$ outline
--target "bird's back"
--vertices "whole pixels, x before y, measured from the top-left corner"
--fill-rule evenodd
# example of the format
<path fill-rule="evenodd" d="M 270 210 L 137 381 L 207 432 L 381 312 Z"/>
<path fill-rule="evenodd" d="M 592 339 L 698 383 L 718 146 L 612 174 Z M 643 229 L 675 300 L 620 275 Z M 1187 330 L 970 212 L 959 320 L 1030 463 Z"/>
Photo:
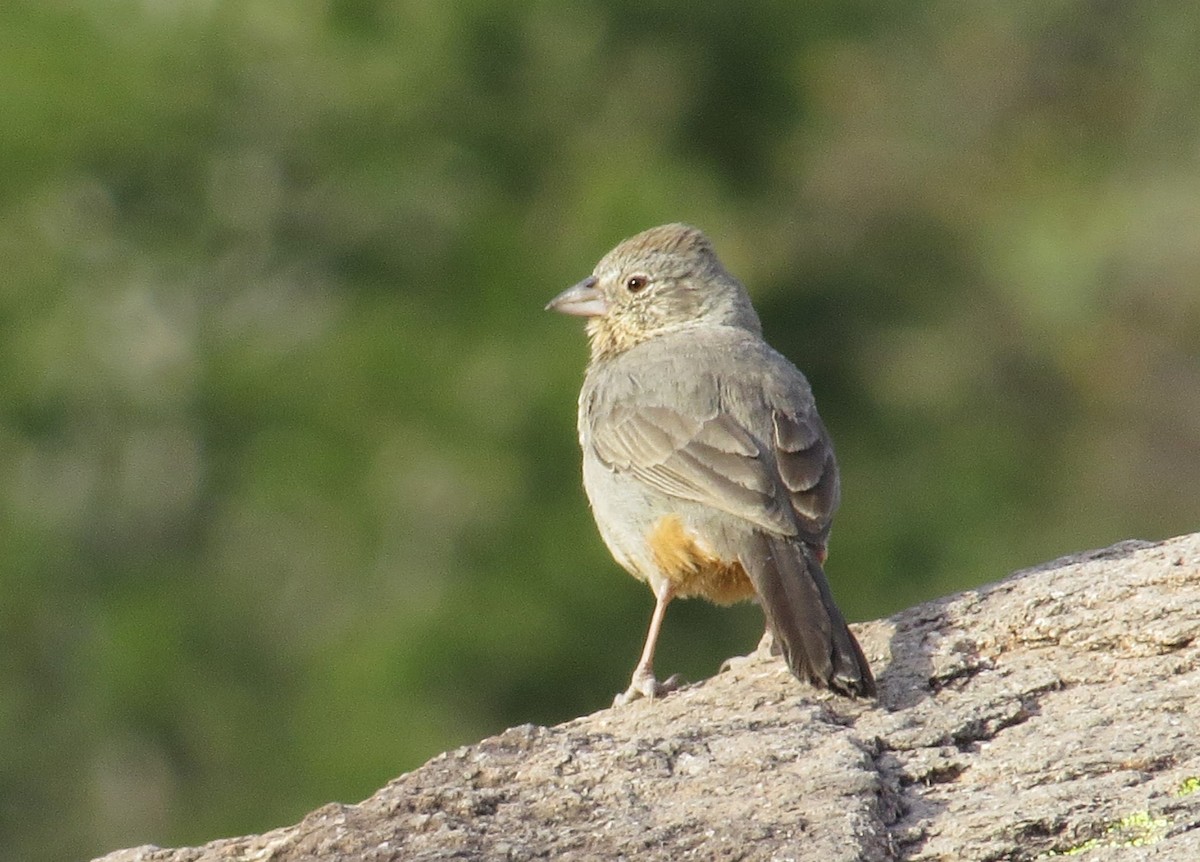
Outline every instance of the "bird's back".
<path fill-rule="evenodd" d="M 647 580 L 646 538 L 666 513 L 676 515 L 716 553 L 731 558 L 740 549 L 748 532 L 756 529 L 823 542 L 833 513 L 833 505 L 814 522 L 797 523 L 773 458 L 774 411 L 809 417 L 819 425 L 809 384 L 798 369 L 755 334 L 735 326 L 690 326 L 648 341 L 622 354 L 589 366 L 579 401 L 579 433 L 583 456 L 584 482 L 601 534 L 620 564 Z M 661 407 L 680 412 L 698 424 L 722 416 L 746 431 L 758 447 L 765 480 L 775 484 L 764 497 L 769 505 L 745 510 L 745 518 L 724 508 L 649 484 L 630 471 L 622 471 L 605 462 L 596 449 L 596 429 L 623 416 Z M 836 490 L 836 466 L 830 461 L 831 481 Z"/>

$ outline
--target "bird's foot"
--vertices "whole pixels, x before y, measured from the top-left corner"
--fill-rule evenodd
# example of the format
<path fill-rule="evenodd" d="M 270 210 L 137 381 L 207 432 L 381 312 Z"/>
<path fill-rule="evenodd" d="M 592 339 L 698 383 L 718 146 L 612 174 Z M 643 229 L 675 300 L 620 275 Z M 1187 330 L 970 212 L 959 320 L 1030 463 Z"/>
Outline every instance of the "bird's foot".
<path fill-rule="evenodd" d="M 639 670 L 635 673 L 628 689 L 616 696 L 613 703 L 614 707 L 622 706 L 642 698 L 653 700 L 676 690 L 684 682 L 680 674 L 674 674 L 666 680 L 661 682 L 656 679 L 651 672 Z"/>
<path fill-rule="evenodd" d="M 782 651 L 769 628 L 764 633 L 755 649 L 747 655 L 730 657 L 723 661 L 719 669 L 721 673 L 736 669 L 746 664 L 754 662 L 760 659 L 780 655 Z"/>
<path fill-rule="evenodd" d="M 753 655 L 758 656 L 778 656 L 782 655 L 782 648 L 769 628 L 764 631 L 759 643 L 754 651 Z"/>

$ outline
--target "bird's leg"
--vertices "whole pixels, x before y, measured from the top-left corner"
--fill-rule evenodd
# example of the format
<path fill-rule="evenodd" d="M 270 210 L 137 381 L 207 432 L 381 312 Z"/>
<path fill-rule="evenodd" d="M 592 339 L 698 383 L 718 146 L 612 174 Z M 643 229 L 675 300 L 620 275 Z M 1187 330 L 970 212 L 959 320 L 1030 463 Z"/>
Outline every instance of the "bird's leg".
<path fill-rule="evenodd" d="M 782 654 L 782 650 L 771 629 L 769 624 L 764 623 L 764 631 L 755 649 L 747 655 L 743 656 L 739 655 L 731 657 L 722 662 L 719 672 L 725 672 L 736 668 L 746 663 L 760 658 L 778 656 Z"/>
<path fill-rule="evenodd" d="M 674 587 L 665 579 L 655 589 L 656 602 L 643 651 L 634 672 L 629 689 L 615 697 L 614 706 L 620 706 L 643 697 L 652 699 L 666 694 L 676 689 L 682 680 L 677 674 L 662 682 L 657 681 L 652 670 L 656 645 L 667 607 L 675 593 Z"/>
<path fill-rule="evenodd" d="M 766 625 L 762 636 L 752 655 L 757 656 L 777 656 L 782 655 L 782 650 L 769 625 Z"/>

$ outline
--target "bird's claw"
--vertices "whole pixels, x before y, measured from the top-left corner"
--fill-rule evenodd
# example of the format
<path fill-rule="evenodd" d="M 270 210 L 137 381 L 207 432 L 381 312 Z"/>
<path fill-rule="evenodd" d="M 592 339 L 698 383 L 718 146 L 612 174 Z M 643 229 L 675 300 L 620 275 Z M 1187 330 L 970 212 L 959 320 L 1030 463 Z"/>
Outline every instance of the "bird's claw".
<path fill-rule="evenodd" d="M 650 672 L 636 672 L 628 689 L 614 698 L 613 707 L 619 707 L 643 698 L 651 700 L 661 697 L 676 690 L 684 682 L 680 674 L 675 674 L 660 683 Z"/>
<path fill-rule="evenodd" d="M 764 633 L 755 649 L 750 653 L 744 656 L 735 656 L 725 659 L 720 666 L 719 673 L 724 673 L 738 668 L 746 664 L 765 658 L 778 656 L 782 654 L 781 647 L 768 628 Z"/>
<path fill-rule="evenodd" d="M 773 632 L 767 627 L 752 655 L 757 656 L 770 656 L 774 657 L 782 655 L 782 648 L 779 642 L 774 636 Z"/>

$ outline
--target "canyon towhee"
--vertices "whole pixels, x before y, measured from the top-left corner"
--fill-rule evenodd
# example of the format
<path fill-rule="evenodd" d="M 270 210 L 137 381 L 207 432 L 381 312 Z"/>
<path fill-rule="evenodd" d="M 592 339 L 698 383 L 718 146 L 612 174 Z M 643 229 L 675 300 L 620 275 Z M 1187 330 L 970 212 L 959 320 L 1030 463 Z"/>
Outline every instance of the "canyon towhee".
<path fill-rule="evenodd" d="M 583 455 L 584 484 L 600 534 L 618 563 L 654 590 L 656 605 L 643 651 L 629 688 L 616 702 L 664 694 L 676 685 L 675 677 L 662 684 L 652 675 L 655 646 L 667 605 L 675 597 L 699 596 L 720 604 L 758 597 L 776 646 L 797 678 L 851 696 L 873 696 L 876 688 L 868 663 L 832 598 L 823 570 L 832 516 L 839 500 L 838 472 L 831 443 L 803 374 L 761 338 L 761 325 L 742 284 L 723 268 L 704 233 L 693 227 L 671 223 L 626 239 L 600 260 L 591 276 L 554 298 L 546 308 L 587 318 L 591 355 L 579 401 L 578 428 Z"/>

